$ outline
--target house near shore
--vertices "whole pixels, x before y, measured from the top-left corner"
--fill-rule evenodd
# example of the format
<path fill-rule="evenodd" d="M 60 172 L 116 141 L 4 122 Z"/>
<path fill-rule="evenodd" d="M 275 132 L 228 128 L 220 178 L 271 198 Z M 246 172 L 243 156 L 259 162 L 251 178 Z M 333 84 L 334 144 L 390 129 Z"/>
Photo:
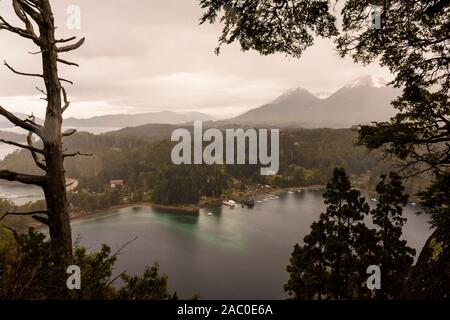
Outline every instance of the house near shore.
<path fill-rule="evenodd" d="M 113 189 L 124 185 L 124 180 L 111 180 L 110 183 L 110 188 Z"/>

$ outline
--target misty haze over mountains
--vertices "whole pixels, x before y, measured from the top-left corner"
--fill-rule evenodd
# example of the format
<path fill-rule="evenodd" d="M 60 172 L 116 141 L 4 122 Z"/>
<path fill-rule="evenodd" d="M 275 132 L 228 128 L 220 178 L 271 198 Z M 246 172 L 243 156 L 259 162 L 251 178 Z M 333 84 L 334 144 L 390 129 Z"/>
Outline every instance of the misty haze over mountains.
<path fill-rule="evenodd" d="M 200 112 L 194 112 L 180 113 L 169 111 L 163 111 L 161 112 L 153 112 L 133 114 L 119 114 L 98 116 L 85 119 L 80 119 L 72 117 L 66 118 L 64 121 L 64 127 L 95 127 L 118 128 L 138 126 L 146 124 L 181 124 L 194 121 L 194 120 L 211 121 L 216 119 L 214 117 Z M 14 126 L 6 119 L 2 118 L 0 121 L 0 128 L 10 128 Z M 29 116 L 21 113 L 14 113 L 17 117 L 24 119 Z M 42 124 L 43 120 L 39 118 L 35 118 L 37 123 Z"/>
<path fill-rule="evenodd" d="M 85 127 L 104 127 L 119 128 L 137 126 L 153 123 L 154 124 L 180 124 L 190 122 L 196 120 L 208 121 L 215 120 L 215 118 L 206 114 L 198 112 L 191 112 L 183 114 L 170 111 L 161 111 L 163 112 L 131 114 L 122 114 L 98 116 L 87 119 L 68 118 L 64 120 L 64 126 Z"/>
<path fill-rule="evenodd" d="M 185 124 L 195 120 L 212 121 L 216 126 L 233 125 L 242 125 L 246 126 L 257 125 L 286 126 L 310 128 L 326 127 L 331 128 L 347 128 L 353 125 L 375 121 L 383 121 L 387 120 L 396 113 L 391 103 L 400 93 L 400 89 L 386 87 L 386 82 L 382 79 L 377 79 L 367 76 L 357 79 L 352 83 L 346 85 L 331 95 L 322 93 L 315 95 L 303 88 L 299 88 L 288 91 L 269 103 L 231 119 L 218 121 L 212 116 L 199 112 L 179 113 L 170 111 L 154 112 L 135 114 L 119 114 L 98 116 L 86 119 L 68 118 L 64 120 L 64 127 L 94 127 L 117 128 L 134 127 L 149 124 Z M 9 128 L 13 125 L 5 119 L 0 119 L 0 128 Z M 26 114 L 15 114 L 21 118 L 27 118 Z M 42 120 L 37 118 L 36 122 L 41 124 Z"/>
<path fill-rule="evenodd" d="M 235 118 L 225 121 L 229 123 L 244 125 L 254 124 L 263 125 L 294 126 L 309 128 L 327 127 L 332 128 L 347 128 L 353 125 L 375 121 L 383 121 L 387 120 L 396 113 L 391 103 L 400 93 L 400 89 L 386 87 L 386 82 L 381 79 L 375 79 L 371 77 L 363 77 L 343 87 L 329 96 L 322 99 L 302 88 L 289 91 L 279 97 L 270 103 L 249 111 Z"/>

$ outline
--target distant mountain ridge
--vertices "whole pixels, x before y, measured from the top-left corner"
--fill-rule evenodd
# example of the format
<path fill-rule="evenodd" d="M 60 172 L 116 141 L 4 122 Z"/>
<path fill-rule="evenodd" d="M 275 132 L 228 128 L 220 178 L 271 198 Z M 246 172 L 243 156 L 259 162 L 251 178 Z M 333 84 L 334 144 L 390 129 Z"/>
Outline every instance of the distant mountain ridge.
<path fill-rule="evenodd" d="M 0 131 L 0 139 L 6 140 L 18 143 L 22 143 L 26 142 L 27 138 L 27 135 L 4 131 Z"/>
<path fill-rule="evenodd" d="M 204 125 L 222 127 L 228 125 L 251 126 L 264 126 L 318 128 L 326 127 L 331 128 L 348 128 L 354 125 L 376 121 L 386 121 L 397 112 L 390 103 L 402 92 L 397 88 L 387 87 L 384 79 L 366 76 L 357 79 L 331 94 L 324 92 L 314 94 L 303 88 L 298 88 L 288 91 L 269 103 L 255 109 L 250 110 L 239 116 L 230 119 L 218 121 L 210 115 L 198 112 L 181 113 L 169 111 L 128 114 L 103 115 L 85 119 L 71 117 L 64 120 L 63 127 L 89 128 L 120 128 L 135 127 L 152 124 L 164 124 L 173 125 L 188 124 L 195 120 L 201 120 L 209 123 Z M 11 128 L 14 126 L 7 120 L 0 116 L 0 128 Z M 16 113 L 18 117 L 25 119 L 28 115 Z M 42 119 L 36 118 L 36 122 L 42 123 Z"/>
<path fill-rule="evenodd" d="M 310 128 L 328 127 L 333 128 L 347 128 L 353 125 L 375 121 L 386 121 L 396 113 L 391 103 L 400 95 L 400 89 L 388 87 L 383 79 L 368 77 L 362 77 L 347 85 L 327 97 L 319 98 L 305 89 L 301 88 L 288 91 L 270 103 L 249 111 L 237 117 L 224 121 L 227 123 L 241 125 L 268 125 L 291 126 Z"/>
<path fill-rule="evenodd" d="M 162 112 L 130 114 L 104 115 L 86 119 L 68 118 L 64 120 L 64 127 L 102 127 L 119 128 L 139 126 L 147 124 L 178 124 L 190 122 L 196 120 L 210 121 L 215 119 L 213 117 L 203 113 L 197 112 L 190 112 L 183 114 L 170 111 L 162 111 Z"/>
<path fill-rule="evenodd" d="M 0 116 L 0 128 L 12 128 L 15 126 L 11 122 L 4 117 L 2 116 Z M 22 113 L 16 112 L 12 112 L 15 116 L 21 119 L 26 119 L 30 116 L 29 115 Z M 35 121 L 39 124 L 43 124 L 43 120 L 37 117 L 36 117 Z"/>
<path fill-rule="evenodd" d="M 176 125 L 172 124 L 147 124 L 139 126 L 131 127 L 126 127 L 121 129 L 108 132 L 101 134 L 101 136 L 109 136 L 124 137 L 136 139 L 142 139 L 147 141 L 168 140 L 170 139 L 172 132 L 180 127 Z"/>
<path fill-rule="evenodd" d="M 169 111 L 163 111 L 161 112 L 152 112 L 132 114 L 126 114 L 104 115 L 83 119 L 71 117 L 65 119 L 63 123 L 64 127 L 94 127 L 119 128 L 139 126 L 147 124 L 179 124 L 191 122 L 195 120 L 210 121 L 216 120 L 215 118 L 207 114 L 199 112 L 192 112 L 180 113 Z M 12 128 L 15 126 L 5 118 L 0 116 L 0 128 Z M 16 112 L 15 115 L 22 119 L 28 118 L 28 115 Z M 36 117 L 35 121 L 39 124 L 43 123 L 42 119 Z"/>

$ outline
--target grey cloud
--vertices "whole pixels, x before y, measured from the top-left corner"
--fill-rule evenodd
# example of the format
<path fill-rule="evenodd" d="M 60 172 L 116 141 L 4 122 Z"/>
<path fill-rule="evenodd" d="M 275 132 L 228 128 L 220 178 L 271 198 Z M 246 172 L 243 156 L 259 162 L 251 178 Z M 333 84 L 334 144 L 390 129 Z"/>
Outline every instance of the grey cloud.
<path fill-rule="evenodd" d="M 87 38 L 86 45 L 77 51 L 64 55 L 68 59 L 80 63 L 80 68 L 61 67 L 61 75 L 74 80 L 75 85 L 67 89 L 74 102 L 74 107 L 69 114 L 79 116 L 120 111 L 138 112 L 166 110 L 196 110 L 219 114 L 233 115 L 268 102 L 287 89 L 300 86 L 315 92 L 322 91 L 333 91 L 357 77 L 366 74 L 389 77 L 389 72 L 375 65 L 364 68 L 347 59 L 341 60 L 334 51 L 332 41 L 319 40 L 316 46 L 307 51 L 302 59 L 289 59 L 281 55 L 263 57 L 254 52 L 242 53 L 236 44 L 223 48 L 221 55 L 217 57 L 213 52 L 221 29 L 219 25 L 198 25 L 201 12 L 197 0 L 58 0 L 53 2 L 59 37 L 75 35 Z M 26 71 L 39 70 L 39 58 L 26 53 L 34 50 L 33 45 L 22 39 L 0 32 L 1 57 Z M 0 72 L 0 103 L 3 97 L 9 97 L 7 101 L 23 109 L 23 99 L 14 100 L 14 96 L 25 96 L 33 100 L 37 93 L 35 89 L 36 80 L 19 78 L 1 67 Z M 82 28 L 74 32 L 66 27 L 67 7 L 73 4 L 81 6 Z M 1 1 L 0 10 L 8 10 L 9 3 Z"/>

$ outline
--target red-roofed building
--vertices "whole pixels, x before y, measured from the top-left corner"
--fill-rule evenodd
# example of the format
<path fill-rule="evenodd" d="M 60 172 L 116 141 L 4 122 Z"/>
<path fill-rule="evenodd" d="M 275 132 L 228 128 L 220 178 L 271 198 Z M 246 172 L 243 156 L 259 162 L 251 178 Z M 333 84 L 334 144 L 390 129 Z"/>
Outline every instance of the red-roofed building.
<path fill-rule="evenodd" d="M 124 180 L 111 180 L 110 183 L 110 187 L 113 189 L 119 186 L 123 186 L 124 184 Z"/>

